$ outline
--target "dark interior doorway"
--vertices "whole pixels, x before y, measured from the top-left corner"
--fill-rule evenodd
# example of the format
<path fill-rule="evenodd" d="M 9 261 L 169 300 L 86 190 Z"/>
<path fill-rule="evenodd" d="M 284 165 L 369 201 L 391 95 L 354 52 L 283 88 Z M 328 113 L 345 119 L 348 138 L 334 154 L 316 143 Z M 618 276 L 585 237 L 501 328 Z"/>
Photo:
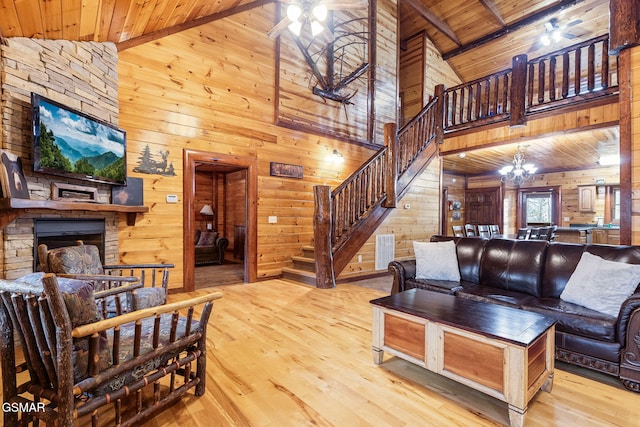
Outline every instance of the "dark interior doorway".
<path fill-rule="evenodd" d="M 233 250 L 224 254 L 229 264 L 241 263 L 243 282 L 255 282 L 257 275 L 257 233 L 256 229 L 257 207 L 257 160 L 215 153 L 185 150 L 184 162 L 184 291 L 193 291 L 196 287 L 195 246 L 195 238 L 197 230 L 214 229 L 228 239 Z M 199 287 L 208 281 L 212 285 L 217 284 L 212 270 L 214 266 L 205 266 L 198 274 Z M 201 209 L 209 201 L 215 216 L 203 219 L 200 213 Z M 242 237 L 238 233 L 238 228 L 243 230 Z M 218 273 L 225 269 L 223 264 Z"/>

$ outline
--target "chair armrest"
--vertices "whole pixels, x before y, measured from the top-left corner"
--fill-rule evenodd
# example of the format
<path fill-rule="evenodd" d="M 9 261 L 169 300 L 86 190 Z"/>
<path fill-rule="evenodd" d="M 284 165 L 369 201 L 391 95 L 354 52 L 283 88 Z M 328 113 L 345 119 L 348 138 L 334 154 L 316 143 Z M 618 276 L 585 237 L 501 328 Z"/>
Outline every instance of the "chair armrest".
<path fill-rule="evenodd" d="M 72 338 L 79 338 L 93 335 L 95 333 L 101 332 L 128 323 L 150 317 L 154 317 L 161 314 L 177 312 L 182 309 L 189 308 L 202 304 L 209 303 L 222 297 L 222 293 L 218 292 L 214 292 L 205 295 L 196 297 L 186 300 L 168 304 L 148 308 L 124 314 L 119 316 L 80 326 L 72 329 Z"/>
<path fill-rule="evenodd" d="M 139 281 L 139 277 L 127 276 L 99 275 L 97 274 L 70 274 L 56 273 L 56 277 L 75 279 L 87 281 L 102 281 L 117 282 L 134 283 Z"/>
<path fill-rule="evenodd" d="M 128 276 L 138 276 L 144 285 L 146 286 L 148 276 L 151 283 L 151 287 L 162 287 L 167 293 L 168 285 L 169 269 L 175 268 L 175 264 L 163 263 L 151 263 L 147 264 L 128 264 L 104 265 L 103 268 L 106 271 L 118 272 L 110 275 L 113 277 Z M 156 276 L 158 276 L 160 283 L 156 283 Z"/>
<path fill-rule="evenodd" d="M 405 280 L 415 278 L 416 270 L 416 262 L 414 258 L 409 260 L 396 260 L 389 263 L 388 267 L 388 271 L 392 273 L 394 278 L 391 293 L 394 294 L 406 290 L 405 284 Z"/>
<path fill-rule="evenodd" d="M 136 289 L 143 287 L 143 285 L 141 282 L 137 282 L 131 284 L 110 288 L 100 291 L 94 292 L 94 299 L 100 299 L 115 295 L 122 293 L 130 292 Z"/>
<path fill-rule="evenodd" d="M 617 324 L 617 339 L 620 344 L 624 347 L 624 346 L 628 339 L 632 339 L 637 336 L 640 336 L 640 330 L 630 331 L 628 329 L 632 316 L 636 315 L 640 316 L 640 298 L 640 292 L 638 292 L 633 294 L 624 301 L 619 312 Z"/>

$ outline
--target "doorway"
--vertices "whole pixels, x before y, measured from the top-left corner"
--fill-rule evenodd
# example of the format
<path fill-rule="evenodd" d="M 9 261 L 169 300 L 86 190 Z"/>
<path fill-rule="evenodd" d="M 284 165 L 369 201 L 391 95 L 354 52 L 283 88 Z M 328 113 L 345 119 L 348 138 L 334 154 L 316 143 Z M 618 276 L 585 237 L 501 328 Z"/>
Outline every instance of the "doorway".
<path fill-rule="evenodd" d="M 183 184 L 184 196 L 183 216 L 184 278 L 183 291 L 195 291 L 196 268 L 195 263 L 195 234 L 201 230 L 212 229 L 222 233 L 237 246 L 231 255 L 236 257 L 229 260 L 236 260 L 243 265 L 242 274 L 243 282 L 255 282 L 257 277 L 257 159 L 215 153 L 185 150 L 184 155 L 184 180 Z M 215 216 L 207 218 L 203 223 L 207 226 L 200 225 L 203 220 L 200 213 L 203 203 L 197 189 L 199 170 L 201 176 L 210 173 L 217 178 L 211 182 L 211 203 Z M 227 177 L 235 185 L 241 185 L 244 195 L 244 200 L 234 199 L 230 205 L 226 197 Z M 229 213 L 228 205 L 239 206 L 233 209 L 241 211 L 242 215 Z M 209 272 L 211 285 L 215 285 L 215 273 Z M 240 239 L 237 234 L 237 229 L 242 229 L 244 238 Z M 221 195 L 218 201 L 216 195 Z M 241 222 L 237 224 L 229 222 Z"/>

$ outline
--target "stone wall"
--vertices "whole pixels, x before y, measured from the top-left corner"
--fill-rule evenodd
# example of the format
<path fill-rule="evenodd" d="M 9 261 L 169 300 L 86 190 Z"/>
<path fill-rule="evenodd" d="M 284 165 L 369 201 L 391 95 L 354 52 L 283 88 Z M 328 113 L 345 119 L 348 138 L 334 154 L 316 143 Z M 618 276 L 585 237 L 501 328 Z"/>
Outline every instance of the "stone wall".
<path fill-rule="evenodd" d="M 118 52 L 113 43 L 75 42 L 60 40 L 42 40 L 22 38 L 0 38 L 0 71 L 2 124 L 1 131 L 1 148 L 19 156 L 22 160 L 31 199 L 46 200 L 51 199 L 51 185 L 54 181 L 86 186 L 78 181 L 32 173 L 31 107 L 30 96 L 34 92 L 112 124 L 118 125 L 119 104 L 118 99 Z M 0 267 L 4 278 L 11 279 L 33 271 L 33 217 L 94 218 L 98 216 L 106 218 L 105 262 L 112 264 L 118 261 L 118 230 L 119 213 L 98 214 L 94 212 L 72 211 L 61 212 L 34 209 L 8 224 L 0 233 Z M 111 186 L 91 183 L 90 186 L 98 188 L 98 202 L 109 203 Z"/>

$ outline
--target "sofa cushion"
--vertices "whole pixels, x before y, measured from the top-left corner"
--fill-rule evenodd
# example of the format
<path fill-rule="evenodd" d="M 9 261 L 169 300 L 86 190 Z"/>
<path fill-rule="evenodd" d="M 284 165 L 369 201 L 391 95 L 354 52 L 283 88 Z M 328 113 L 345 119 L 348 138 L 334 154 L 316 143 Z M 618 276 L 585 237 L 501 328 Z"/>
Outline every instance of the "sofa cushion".
<path fill-rule="evenodd" d="M 480 266 L 480 284 L 486 286 L 537 296 L 541 296 L 542 288 L 542 273 L 548 242 L 544 241 L 510 240 L 504 239 L 491 239 L 486 242 Z"/>
<path fill-rule="evenodd" d="M 581 244 L 559 243 L 551 243 L 547 251 L 542 282 L 542 297 L 548 297 L 559 298 L 566 284 L 578 263 L 586 246 Z"/>
<path fill-rule="evenodd" d="M 458 266 L 461 278 L 461 281 L 475 284 L 479 284 L 479 280 L 480 264 L 484 246 L 488 239 L 476 237 L 458 237 L 435 235 L 429 239 L 433 242 L 447 241 L 452 240 L 456 243 L 456 251 L 458 259 Z"/>
<path fill-rule="evenodd" d="M 556 330 L 581 336 L 603 341 L 614 342 L 616 337 L 616 328 L 617 320 L 616 318 L 582 306 L 556 298 L 540 298 L 530 297 L 520 303 L 522 309 L 535 312 L 552 317 L 557 321 Z"/>
<path fill-rule="evenodd" d="M 640 265 L 629 264 L 622 262 L 609 261 L 585 251 L 560 296 L 562 300 L 574 303 L 612 316 L 617 317 L 622 304 L 635 290 L 640 282 Z"/>
<path fill-rule="evenodd" d="M 413 245 L 416 258 L 416 279 L 425 279 L 446 280 L 455 282 L 460 281 L 460 273 L 458 267 L 458 262 L 455 243 L 453 241 L 437 242 L 420 242 L 414 241 Z"/>
<path fill-rule="evenodd" d="M 218 233 L 216 232 L 208 231 L 205 231 L 201 232 L 197 242 L 195 246 L 200 247 L 209 247 L 213 246 L 215 242 L 218 235 Z"/>

